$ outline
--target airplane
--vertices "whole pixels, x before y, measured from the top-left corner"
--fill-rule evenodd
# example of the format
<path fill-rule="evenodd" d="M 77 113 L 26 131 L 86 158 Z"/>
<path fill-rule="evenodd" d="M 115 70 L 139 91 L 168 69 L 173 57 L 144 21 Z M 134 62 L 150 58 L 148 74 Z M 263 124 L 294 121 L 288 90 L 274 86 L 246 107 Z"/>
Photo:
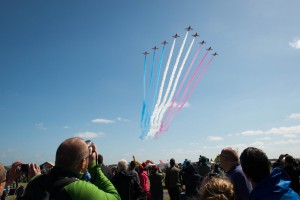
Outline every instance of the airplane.
<path fill-rule="evenodd" d="M 200 43 L 202 45 L 206 43 L 203 39 Z"/>
<path fill-rule="evenodd" d="M 166 41 L 165 39 L 165 41 L 161 43 L 164 45 L 168 44 Z"/>
<path fill-rule="evenodd" d="M 200 35 L 197 33 L 193 34 L 195 35 L 191 35 L 196 38 L 197 37 Z"/>
<path fill-rule="evenodd" d="M 214 56 L 219 55 L 215 52 L 216 53 L 212 54 Z"/>
<path fill-rule="evenodd" d="M 192 27 L 190 26 L 185 29 L 185 30 L 189 31 L 194 29 L 190 28 Z"/>
<path fill-rule="evenodd" d="M 207 49 L 205 50 L 209 51 L 214 50 L 210 47 Z"/>
<path fill-rule="evenodd" d="M 155 47 L 151 49 L 155 50 L 154 51 L 158 49 L 155 45 Z"/>
<path fill-rule="evenodd" d="M 146 50 L 144 53 L 141 54 L 144 54 L 146 56 L 149 54 Z"/>
<path fill-rule="evenodd" d="M 172 37 L 176 38 L 180 37 L 177 33 L 173 36 Z"/>

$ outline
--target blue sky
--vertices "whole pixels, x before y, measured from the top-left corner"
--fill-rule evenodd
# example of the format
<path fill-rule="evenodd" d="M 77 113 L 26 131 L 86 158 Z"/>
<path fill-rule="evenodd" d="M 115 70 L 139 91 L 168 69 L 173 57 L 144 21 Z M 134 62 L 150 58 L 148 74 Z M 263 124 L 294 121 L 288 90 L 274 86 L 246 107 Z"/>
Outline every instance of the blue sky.
<path fill-rule="evenodd" d="M 64 139 L 75 136 L 80 136 L 94 141 L 103 155 L 105 164 L 117 163 L 120 159 L 132 160 L 132 154 L 139 160 L 168 161 L 172 156 L 180 163 L 186 158 L 196 161 L 201 154 L 213 159 L 226 146 L 234 147 L 240 152 L 249 145 L 263 149 L 270 158 L 278 157 L 280 153 L 287 153 L 300 158 L 300 102 L 300 45 L 299 12 L 300 2 L 295 0 L 240 1 L 236 0 L 222 1 L 213 0 L 207 1 L 197 0 L 181 1 L 177 0 L 153 1 L 38 1 L 28 0 L 26 1 L 0 1 L 0 133 L 2 138 L 0 148 L 0 161 L 8 165 L 17 160 L 28 162 L 42 163 L 46 161 L 54 161 L 55 153 L 58 146 Z M 182 110 L 172 121 L 168 132 L 158 139 L 140 140 L 141 131 L 140 122 L 143 94 L 143 51 L 149 51 L 155 45 L 161 48 L 161 41 L 173 42 L 171 36 L 177 33 L 183 36 L 188 25 L 201 35 L 197 42 L 203 39 L 220 54 L 213 61 L 188 102 L 189 106 Z"/>

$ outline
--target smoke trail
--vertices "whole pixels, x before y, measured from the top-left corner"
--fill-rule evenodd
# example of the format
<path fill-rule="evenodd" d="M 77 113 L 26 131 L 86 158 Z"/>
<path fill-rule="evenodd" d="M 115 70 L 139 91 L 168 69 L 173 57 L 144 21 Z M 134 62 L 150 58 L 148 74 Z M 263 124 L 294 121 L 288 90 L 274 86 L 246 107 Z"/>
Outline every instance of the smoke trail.
<path fill-rule="evenodd" d="M 186 79 L 189 74 L 191 69 L 194 64 L 194 63 L 200 52 L 202 45 L 199 45 L 199 46 L 192 60 L 192 61 L 189 66 L 179 87 L 179 89 L 178 89 L 172 102 L 168 109 L 168 110 L 162 123 L 162 126 L 164 123 L 165 125 L 168 120 L 168 119 L 172 117 L 172 114 L 174 110 L 171 110 L 178 97 L 178 95 L 179 95 L 184 84 Z M 176 105 L 175 106 L 176 108 Z"/>
<path fill-rule="evenodd" d="M 191 90 L 188 95 L 184 101 L 184 103 L 179 107 L 179 111 L 181 110 L 187 101 L 190 97 L 194 90 L 196 86 L 202 78 L 207 69 L 214 58 L 214 55 L 209 61 L 201 72 L 198 78 L 194 84 Z"/>
<path fill-rule="evenodd" d="M 148 106 L 146 106 L 147 110 L 146 108 L 146 117 L 144 121 L 144 126 L 147 130 L 149 126 L 148 121 L 149 123 L 149 119 L 148 119 L 150 115 L 150 102 L 151 104 L 150 100 L 151 92 L 153 77 L 154 66 L 156 54 L 156 50 L 155 49 L 157 47 L 154 47 L 154 52 L 153 54 L 151 70 L 150 74 L 150 78 L 148 87 L 148 91 L 147 95 L 148 94 L 146 99 L 147 99 Z"/>
<path fill-rule="evenodd" d="M 156 82 L 155 92 L 154 95 L 153 100 L 153 104 L 152 108 L 154 107 L 154 103 L 156 99 L 157 95 L 158 88 L 159 82 L 158 84 L 159 80 L 161 71 L 161 68 L 164 56 L 165 46 L 164 44 L 162 51 L 162 54 L 160 59 L 158 71 Z"/>
<path fill-rule="evenodd" d="M 164 72 L 161 84 L 160 86 L 158 98 L 154 108 L 154 110 L 152 114 L 150 122 L 152 127 L 154 125 L 153 122 L 155 116 L 156 116 L 158 109 L 158 107 L 161 101 L 163 90 L 166 78 L 167 73 L 169 68 L 170 62 L 172 58 L 173 52 L 176 42 L 176 38 L 174 38 L 173 42 L 169 55 L 168 59 Z"/>
<path fill-rule="evenodd" d="M 163 117 L 168 107 L 166 106 L 169 106 L 174 95 L 178 82 L 179 79 L 181 75 L 183 68 L 188 57 L 191 49 L 194 43 L 195 37 L 194 37 L 188 49 L 188 51 L 187 51 L 183 61 L 179 70 L 173 86 L 171 94 L 169 97 L 168 101 L 166 105 L 160 114 L 158 121 L 159 126 L 160 125 Z"/>
<path fill-rule="evenodd" d="M 150 136 L 154 136 L 158 130 L 158 120 L 157 122 L 160 113 L 163 109 L 166 103 L 167 99 L 168 96 L 171 88 L 175 73 L 177 69 L 178 63 L 182 53 L 185 43 L 187 38 L 188 32 L 187 32 L 184 39 L 182 44 L 178 55 L 172 72 L 168 85 L 163 101 L 160 105 L 157 113 L 154 117 L 154 122 L 157 121 L 154 125 L 155 126 L 151 127 L 153 129 L 149 131 L 148 135 Z"/>
<path fill-rule="evenodd" d="M 146 67 L 147 61 L 147 55 L 145 51 L 144 66 L 144 70 L 143 85 L 143 102 L 141 116 L 140 127 L 143 128 L 143 122 L 145 113 L 146 105 L 146 91 L 145 93 L 146 87 L 146 73 L 147 65 Z"/>
<path fill-rule="evenodd" d="M 177 108 L 179 104 L 180 106 L 180 102 L 182 102 L 188 91 L 190 87 L 190 86 L 194 79 L 201 67 L 209 51 L 207 50 L 205 54 L 200 62 L 197 67 L 194 73 L 190 79 L 186 87 L 185 88 L 184 94 L 180 97 L 180 99 L 174 108 L 175 110 L 172 112 L 176 112 L 178 109 Z M 167 130 L 169 122 L 168 120 L 167 124 L 164 124 L 160 126 L 160 132 L 165 131 L 163 130 Z"/>
<path fill-rule="evenodd" d="M 147 114 L 146 121 L 146 125 L 147 125 L 146 129 L 148 129 L 150 125 L 150 116 L 153 114 L 154 110 L 154 103 L 156 99 L 157 96 L 158 84 L 160 76 L 162 63 L 163 61 L 165 48 L 165 44 L 163 47 L 161 56 L 159 64 L 158 71 L 156 79 L 155 90 L 153 99 L 152 104 L 150 107 L 151 109 L 150 108 L 151 112 L 151 115 L 150 112 Z M 145 130 L 145 134 L 146 136 L 146 132 Z"/>

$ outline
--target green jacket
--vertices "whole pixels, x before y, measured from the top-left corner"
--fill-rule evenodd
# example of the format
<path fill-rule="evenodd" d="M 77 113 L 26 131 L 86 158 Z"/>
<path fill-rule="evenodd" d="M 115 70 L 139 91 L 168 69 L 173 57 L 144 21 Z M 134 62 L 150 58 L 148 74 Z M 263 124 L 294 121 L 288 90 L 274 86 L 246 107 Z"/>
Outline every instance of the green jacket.
<path fill-rule="evenodd" d="M 94 161 L 89 168 L 89 172 L 91 175 L 91 182 L 86 181 L 77 179 L 78 175 L 77 176 L 56 167 L 53 168 L 49 175 L 43 175 L 35 177 L 31 180 L 25 190 L 24 197 L 21 199 L 44 199 L 40 197 L 36 197 L 37 191 L 46 188 L 51 188 L 51 186 L 44 186 L 48 183 L 51 182 L 52 185 L 55 185 L 52 183 L 57 181 L 55 180 L 61 180 L 65 178 L 70 178 L 71 176 L 73 180 L 67 185 L 63 186 L 62 193 L 58 193 L 55 199 L 66 199 L 66 197 L 61 194 L 66 193 L 68 198 L 74 200 L 121 200 L 121 199 L 117 191 L 113 185 L 106 177 L 102 172 L 100 168 L 99 168 Z M 59 189 L 54 189 L 55 193 Z M 50 189 L 46 191 L 51 191 L 51 189 Z M 50 198 L 53 199 L 53 197 Z"/>

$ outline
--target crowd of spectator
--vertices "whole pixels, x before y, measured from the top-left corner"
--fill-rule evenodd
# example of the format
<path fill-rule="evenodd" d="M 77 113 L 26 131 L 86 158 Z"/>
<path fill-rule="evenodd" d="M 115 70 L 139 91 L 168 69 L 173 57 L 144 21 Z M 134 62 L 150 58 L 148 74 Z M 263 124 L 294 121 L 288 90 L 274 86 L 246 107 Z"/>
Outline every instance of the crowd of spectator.
<path fill-rule="evenodd" d="M 39 166 L 33 163 L 27 164 L 27 171 L 20 168 L 25 164 L 21 162 L 14 162 L 9 171 L 0 163 L 0 198 L 5 200 L 5 188 L 7 194 L 10 185 L 25 174 L 29 181 L 24 191 L 19 189 L 16 195 L 16 199 L 82 199 L 87 200 L 91 199 L 124 200 L 163 200 L 167 195 L 170 200 L 177 200 L 181 199 L 188 200 L 208 200 L 212 199 L 221 200 L 262 200 L 299 199 L 299 184 L 300 168 L 298 160 L 287 154 L 280 155 L 276 162 L 271 163 L 266 154 L 260 149 L 252 147 L 246 148 L 240 155 L 233 149 L 228 147 L 221 150 L 217 162 L 212 162 L 204 156 L 200 156 L 198 162 L 192 162 L 187 159 L 182 163 L 177 164 L 173 157 L 168 164 L 155 164 L 151 159 L 141 163 L 134 158 L 129 162 L 124 159 L 120 160 L 116 167 L 105 166 L 102 155 L 97 153 L 97 146 L 90 141 L 85 141 L 79 138 L 69 138 L 61 143 L 56 151 L 55 166 L 47 173 L 43 174 Z M 164 188 L 167 193 L 164 195 Z"/>

